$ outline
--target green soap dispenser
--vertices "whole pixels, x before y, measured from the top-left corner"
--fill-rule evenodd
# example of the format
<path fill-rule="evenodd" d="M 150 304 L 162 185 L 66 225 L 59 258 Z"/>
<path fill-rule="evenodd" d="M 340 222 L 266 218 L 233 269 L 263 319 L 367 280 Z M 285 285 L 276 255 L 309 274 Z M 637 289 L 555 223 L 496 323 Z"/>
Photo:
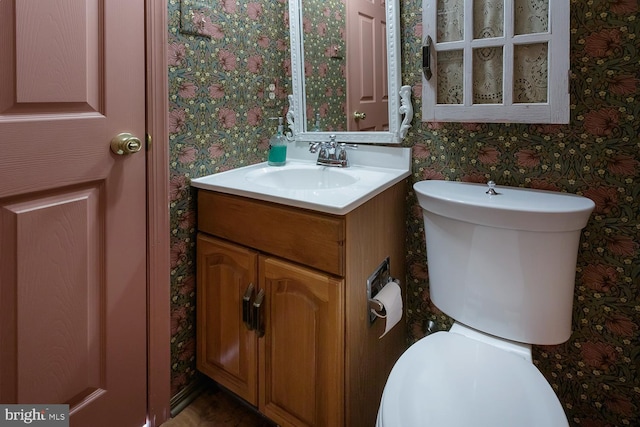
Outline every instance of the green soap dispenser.
<path fill-rule="evenodd" d="M 275 166 L 283 166 L 286 162 L 287 140 L 283 132 L 283 117 L 277 117 L 279 123 L 276 134 L 270 138 L 269 144 L 268 165 Z M 271 119 L 275 119 L 275 117 Z"/>
<path fill-rule="evenodd" d="M 314 132 L 319 132 L 321 131 L 320 126 L 320 114 L 321 113 L 317 112 L 315 114 L 315 123 L 313 129 Z"/>

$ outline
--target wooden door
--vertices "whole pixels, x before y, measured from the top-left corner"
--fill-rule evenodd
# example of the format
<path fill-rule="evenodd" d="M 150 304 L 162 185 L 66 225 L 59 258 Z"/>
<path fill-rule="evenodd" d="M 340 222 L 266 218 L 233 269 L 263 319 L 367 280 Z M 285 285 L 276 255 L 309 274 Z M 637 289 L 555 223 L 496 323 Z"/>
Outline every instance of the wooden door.
<path fill-rule="evenodd" d="M 263 308 L 265 336 L 259 339 L 259 357 L 260 411 L 282 426 L 297 427 L 309 426 L 324 427 L 339 427 L 344 425 L 344 281 L 322 273 L 271 257 L 260 256 L 259 265 L 261 288 L 265 290 Z"/>
<path fill-rule="evenodd" d="M 389 129 L 388 99 L 388 80 L 386 34 L 386 17 L 385 0 L 348 0 L 346 4 L 347 38 L 346 42 L 347 60 L 347 115 L 348 131 L 383 131 Z M 358 120 L 354 117 L 355 112 L 364 113 L 366 118 Z"/>
<path fill-rule="evenodd" d="M 144 0 L 9 0 L 0 2 L 0 196 L 0 403 L 69 403 L 72 427 L 139 427 L 146 423 L 147 381 L 145 151 L 122 157 L 109 150 L 112 137 L 126 131 L 145 141 Z"/>
<path fill-rule="evenodd" d="M 197 368 L 204 373 L 250 403 L 257 406 L 257 371 L 258 367 L 256 334 L 245 322 L 254 299 L 250 296 L 256 292 L 247 293 L 250 285 L 257 291 L 257 253 L 244 247 L 228 243 L 205 234 L 199 233 L 197 242 Z M 243 296 L 249 296 L 248 307 L 243 310 Z"/>

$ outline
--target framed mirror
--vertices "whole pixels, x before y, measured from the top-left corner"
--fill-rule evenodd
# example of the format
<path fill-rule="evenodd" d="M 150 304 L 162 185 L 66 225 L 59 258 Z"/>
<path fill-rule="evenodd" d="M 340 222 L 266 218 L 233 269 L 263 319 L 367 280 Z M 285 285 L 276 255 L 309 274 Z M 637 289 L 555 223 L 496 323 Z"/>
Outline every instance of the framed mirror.
<path fill-rule="evenodd" d="M 395 144 L 400 143 L 410 127 L 413 116 L 410 86 L 401 86 L 400 30 L 399 0 L 289 0 L 292 86 L 293 94 L 289 96 L 289 109 L 287 119 L 292 137 L 299 141 L 327 141 L 330 135 L 336 135 L 339 142 Z"/>

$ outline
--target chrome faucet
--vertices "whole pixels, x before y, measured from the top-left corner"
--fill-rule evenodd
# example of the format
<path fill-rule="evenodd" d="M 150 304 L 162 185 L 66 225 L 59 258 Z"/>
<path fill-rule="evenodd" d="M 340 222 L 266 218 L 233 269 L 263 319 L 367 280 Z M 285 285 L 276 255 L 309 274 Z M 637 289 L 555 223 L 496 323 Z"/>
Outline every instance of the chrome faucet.
<path fill-rule="evenodd" d="M 312 154 L 318 152 L 318 156 L 316 164 L 319 165 L 335 167 L 347 167 L 349 164 L 347 153 L 347 148 L 353 149 L 357 149 L 357 144 L 336 143 L 336 135 L 330 135 L 330 142 L 311 142 L 310 145 L 309 150 Z"/>

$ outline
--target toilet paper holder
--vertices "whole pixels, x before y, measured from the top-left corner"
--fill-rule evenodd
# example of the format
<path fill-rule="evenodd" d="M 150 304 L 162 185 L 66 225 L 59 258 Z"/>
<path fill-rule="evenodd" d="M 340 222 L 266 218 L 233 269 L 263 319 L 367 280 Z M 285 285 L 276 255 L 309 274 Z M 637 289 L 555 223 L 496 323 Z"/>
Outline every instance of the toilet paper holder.
<path fill-rule="evenodd" d="M 377 317 L 371 310 L 373 310 L 384 316 L 386 311 L 382 303 L 374 298 L 376 294 L 378 294 L 387 283 L 394 280 L 390 275 L 390 258 L 386 257 L 382 262 L 367 279 L 366 288 L 368 303 L 366 307 L 370 325 L 373 324 Z"/>
<path fill-rule="evenodd" d="M 386 310 L 385 309 L 385 308 L 381 302 L 375 299 L 369 299 L 368 302 L 369 309 L 378 312 L 379 314 L 384 315 Z"/>

